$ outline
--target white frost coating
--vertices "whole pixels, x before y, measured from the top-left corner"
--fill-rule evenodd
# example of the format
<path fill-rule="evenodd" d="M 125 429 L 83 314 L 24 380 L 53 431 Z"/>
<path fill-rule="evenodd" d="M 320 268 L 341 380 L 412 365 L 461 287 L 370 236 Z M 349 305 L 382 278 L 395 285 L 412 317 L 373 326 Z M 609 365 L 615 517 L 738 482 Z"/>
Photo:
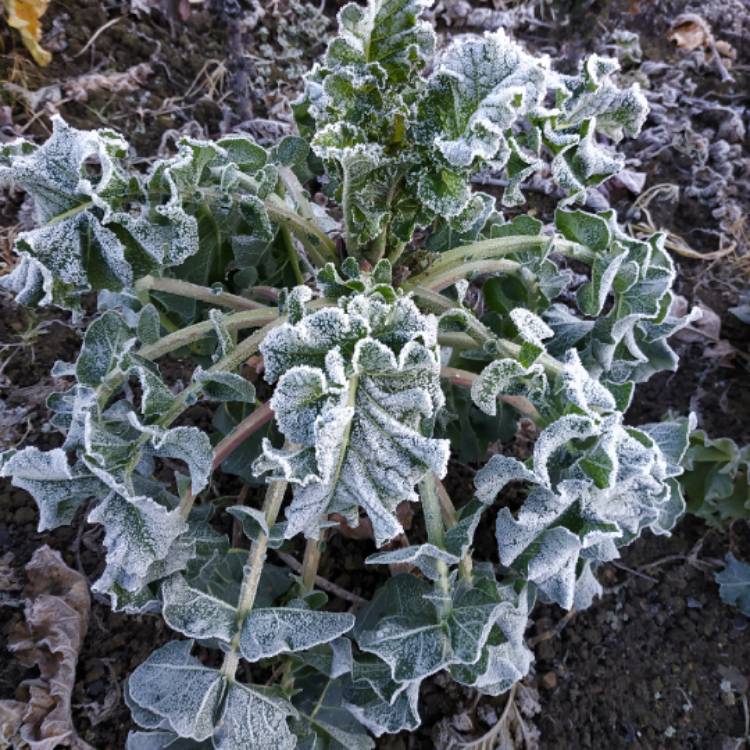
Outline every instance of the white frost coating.
<path fill-rule="evenodd" d="M 192 381 L 200 386 L 204 397 L 209 400 L 226 402 L 231 401 L 253 404 L 256 400 L 256 394 L 254 386 L 246 379 L 237 373 L 204 371 L 199 365 L 192 374 Z"/>
<path fill-rule="evenodd" d="M 397 565 L 410 564 L 417 567 L 431 580 L 439 579 L 438 561 L 442 561 L 448 565 L 453 565 L 459 563 L 460 557 L 429 543 L 416 546 L 412 546 L 374 554 L 366 558 L 366 564 Z"/>
<path fill-rule="evenodd" d="M 524 466 L 518 459 L 497 454 L 492 456 L 486 464 L 477 473 L 474 480 L 476 497 L 482 502 L 488 505 L 492 503 L 496 497 L 511 481 L 526 481 L 535 482 L 537 478 L 535 474 Z"/>
<path fill-rule="evenodd" d="M 549 487 L 550 479 L 548 463 L 554 452 L 573 439 L 582 439 L 599 434 L 600 430 L 591 418 L 575 415 L 568 415 L 560 418 L 541 433 L 534 447 L 533 461 L 535 474 Z"/>
<path fill-rule="evenodd" d="M 443 476 L 448 456 L 448 444 L 422 435 L 423 424 L 430 424 L 443 402 L 434 318 L 422 315 L 411 300 L 403 297 L 388 305 L 380 296 L 356 295 L 340 300 L 341 308 L 326 308 L 272 330 L 261 345 L 269 382 L 281 377 L 271 402 L 281 432 L 298 447 L 280 452 L 265 443 L 263 456 L 255 463 L 256 472 L 270 471 L 294 483 L 294 499 L 287 511 L 287 537 L 301 532 L 317 538 L 320 521 L 329 513 L 340 513 L 354 526 L 358 523 L 358 508 L 363 507 L 372 521 L 378 545 L 397 535 L 402 529 L 395 515 L 396 506 L 403 500 L 417 500 L 414 486 L 428 470 Z"/>
<path fill-rule="evenodd" d="M 546 388 L 546 378 L 542 366 L 538 364 L 532 364 L 529 368 L 525 367 L 515 359 L 495 360 L 488 364 L 471 385 L 471 397 L 475 404 L 485 413 L 495 417 L 497 413 L 497 398 L 502 395 L 530 395 L 544 392 Z"/>
<path fill-rule="evenodd" d="M 570 349 L 565 354 L 561 376 L 561 380 L 565 396 L 570 402 L 589 415 L 593 415 L 595 409 L 600 409 L 606 412 L 614 411 L 616 407 L 615 400 L 611 392 L 591 376 L 581 363 L 579 354 L 576 349 Z"/>
<path fill-rule="evenodd" d="M 107 568 L 95 586 L 99 590 L 106 590 L 109 584 L 115 581 L 128 591 L 135 592 L 142 586 L 152 564 L 168 558 L 173 542 L 188 528 L 177 510 L 170 511 L 146 496 L 124 498 L 113 491 L 89 513 L 88 522 L 101 524 L 105 531 L 104 544 L 107 549 Z"/>
<path fill-rule="evenodd" d="M 457 40 L 441 55 L 434 73 L 429 78 L 417 128 L 425 142 L 431 134 L 443 158 L 453 167 L 464 168 L 471 166 L 475 159 L 494 162 L 502 168 L 511 152 L 504 135 L 518 115 L 531 111 L 539 105 L 545 89 L 548 62 L 546 58 L 538 60 L 525 53 L 517 43 L 510 41 L 503 30 L 482 37 Z M 453 118 L 440 117 L 441 108 L 455 113 Z"/>
<path fill-rule="evenodd" d="M 128 416 L 130 423 L 140 431 L 150 436 L 155 456 L 160 457 L 177 459 L 186 462 L 190 473 L 192 494 L 196 495 L 207 486 L 212 472 L 213 450 L 208 435 L 197 427 L 178 427 L 166 429 L 141 424 L 135 415 L 131 412 Z"/>
<path fill-rule="evenodd" d="M 224 681 L 218 671 L 204 667 L 191 653 L 193 641 L 172 641 L 154 652 L 133 672 L 128 681 L 129 696 L 135 704 L 163 719 L 166 728 L 170 729 L 182 737 L 202 741 L 211 737 L 214 731 L 214 716 L 219 707 Z"/>
<path fill-rule="evenodd" d="M 215 750 L 293 750 L 298 742 L 287 725 L 287 716 L 294 715 L 294 709 L 286 701 L 237 682 L 233 682 L 229 687 L 223 710 L 213 740 Z"/>
<path fill-rule="evenodd" d="M 348 613 L 335 613 L 312 610 L 301 606 L 299 602 L 293 602 L 282 608 L 260 608 L 252 610 L 243 623 L 240 641 L 240 652 L 247 661 L 253 662 L 280 654 L 306 650 L 315 646 L 333 641 L 352 629 L 354 625 L 354 616 Z"/>
<path fill-rule="evenodd" d="M 93 321 L 86 332 L 81 351 L 76 362 L 76 376 L 79 383 L 95 388 L 101 385 L 103 380 L 111 371 L 129 367 L 128 355 L 135 345 L 136 340 L 124 319 L 119 313 L 108 311 Z"/>
<path fill-rule="evenodd" d="M 461 683 L 479 690 L 483 694 L 500 695 L 528 673 L 534 654 L 524 645 L 524 634 L 528 625 L 529 605 L 530 599 L 527 587 L 517 594 L 512 587 L 501 587 L 497 590 L 504 603 L 498 614 L 494 631 L 484 649 L 480 658 L 475 664 L 455 666 L 451 668 L 451 675 Z"/>
<path fill-rule="evenodd" d="M 40 516 L 38 530 L 40 532 L 71 523 L 79 506 L 90 497 L 100 497 L 106 490 L 100 481 L 85 471 L 78 471 L 81 467 L 71 470 L 65 452 L 59 448 L 45 453 L 34 447 L 28 447 L 17 453 L 11 451 L 0 455 L 0 477 L 11 477 L 14 486 L 20 487 L 30 493 L 36 501 Z"/>
<path fill-rule="evenodd" d="M 516 327 L 521 338 L 538 348 L 544 348 L 544 339 L 549 338 L 554 335 L 553 331 L 541 318 L 525 308 L 516 308 L 510 311 L 509 316 Z"/>
<path fill-rule="evenodd" d="M 173 629 L 190 638 L 204 639 L 216 638 L 229 644 L 236 629 L 237 610 L 220 599 L 190 586 L 181 574 L 177 573 L 164 581 L 161 586 L 161 591 L 163 602 L 162 614 L 166 623 Z"/>
<path fill-rule="evenodd" d="M 344 698 L 343 705 L 358 721 L 377 737 L 402 731 L 415 731 L 421 723 L 418 707 L 420 680 L 403 683 L 389 701 L 373 687 L 372 680 L 356 679 L 357 670 L 355 665 L 355 677 L 352 687 Z M 387 666 L 383 664 L 386 673 L 384 680 L 390 681 L 390 675 Z"/>

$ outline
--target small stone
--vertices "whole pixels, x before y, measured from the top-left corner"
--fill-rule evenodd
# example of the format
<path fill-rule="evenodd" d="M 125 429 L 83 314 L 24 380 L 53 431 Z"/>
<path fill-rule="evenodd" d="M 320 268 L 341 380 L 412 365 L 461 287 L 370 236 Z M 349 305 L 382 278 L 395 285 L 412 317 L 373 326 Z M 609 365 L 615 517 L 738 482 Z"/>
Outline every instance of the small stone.
<path fill-rule="evenodd" d="M 542 687 L 546 690 L 554 690 L 557 685 L 557 675 L 553 670 L 544 674 L 541 678 L 540 682 Z"/>

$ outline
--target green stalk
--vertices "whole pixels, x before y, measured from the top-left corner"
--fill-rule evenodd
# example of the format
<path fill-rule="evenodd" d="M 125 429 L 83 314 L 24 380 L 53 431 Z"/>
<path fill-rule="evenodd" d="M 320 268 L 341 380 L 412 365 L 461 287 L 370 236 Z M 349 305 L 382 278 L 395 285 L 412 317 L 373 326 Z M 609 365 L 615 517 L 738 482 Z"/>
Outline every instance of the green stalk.
<path fill-rule="evenodd" d="M 401 287 L 407 292 L 418 286 L 425 286 L 425 280 L 437 274 L 442 274 L 474 261 L 494 259 L 507 255 L 528 250 L 541 250 L 551 242 L 551 237 L 538 235 L 518 235 L 480 241 L 469 245 L 461 246 L 440 254 L 434 264 L 426 271 L 407 280 Z"/>
<path fill-rule="evenodd" d="M 336 248 L 334 243 L 317 225 L 313 220 L 304 218 L 288 208 L 283 203 L 278 197 L 271 196 L 264 204 L 271 220 L 286 227 L 298 238 L 309 254 L 311 259 L 316 266 L 321 267 L 330 262 L 336 262 Z"/>
<path fill-rule="evenodd" d="M 135 290 L 138 297 L 143 300 L 142 294 L 147 294 L 151 291 L 158 291 L 239 310 L 253 310 L 262 309 L 266 307 L 262 304 L 237 295 L 225 292 L 214 292 L 211 288 L 168 277 L 156 277 L 148 275 L 138 279 L 135 284 Z"/>
<path fill-rule="evenodd" d="M 428 541 L 441 550 L 445 548 L 444 526 L 442 518 L 440 502 L 437 494 L 434 475 L 430 472 L 419 482 L 419 490 L 427 535 Z M 449 573 L 447 564 L 441 560 L 436 561 L 438 573 L 438 585 L 442 593 L 448 598 L 450 592 Z"/>
<path fill-rule="evenodd" d="M 221 669 L 221 673 L 228 682 L 232 682 L 235 678 L 239 660 L 239 647 L 242 628 L 244 622 L 253 607 L 266 557 L 268 545 L 268 537 L 262 532 L 251 547 L 241 587 L 237 610 L 237 628 L 231 642 L 229 651 L 225 654 Z M 285 480 L 270 482 L 266 493 L 263 506 L 263 510 L 269 529 L 276 522 L 283 500 L 287 485 Z"/>
<path fill-rule="evenodd" d="M 450 529 L 457 525 L 458 521 L 458 515 L 449 494 L 440 480 L 435 477 L 435 484 L 443 518 L 446 528 Z M 471 550 L 467 549 L 459 564 L 459 573 L 464 580 L 471 584 L 472 580 L 472 571 L 473 563 L 471 555 Z"/>
<path fill-rule="evenodd" d="M 414 289 L 413 284 L 419 284 L 420 288 L 440 291 L 454 284 L 459 280 L 469 278 L 472 274 L 495 273 L 516 273 L 523 268 L 519 263 L 506 259 L 480 259 L 466 262 L 458 266 L 441 270 L 433 267 L 409 280 L 402 285 L 404 289 Z"/>

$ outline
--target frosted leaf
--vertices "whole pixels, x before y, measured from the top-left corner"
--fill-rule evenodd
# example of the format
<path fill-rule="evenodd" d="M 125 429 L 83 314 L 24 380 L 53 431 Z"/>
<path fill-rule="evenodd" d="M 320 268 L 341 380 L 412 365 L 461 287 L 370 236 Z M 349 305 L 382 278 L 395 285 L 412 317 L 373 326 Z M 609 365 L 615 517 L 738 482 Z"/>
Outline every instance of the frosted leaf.
<path fill-rule="evenodd" d="M 162 614 L 168 626 L 190 638 L 205 639 L 214 638 L 229 644 L 236 629 L 237 613 L 236 609 L 215 596 L 204 592 L 189 585 L 181 574 L 174 574 L 162 583 L 161 590 L 163 603 Z"/>
<path fill-rule="evenodd" d="M 0 154 L 0 183 L 13 183 L 23 188 L 33 197 L 33 219 L 38 228 L 20 233 L 16 240 L 16 250 L 35 260 L 57 283 L 44 285 L 46 293 L 44 301 L 78 308 L 77 295 L 92 288 L 95 279 L 97 288 L 111 284 L 117 287 L 129 284 L 133 276 L 131 266 L 125 258 L 125 249 L 118 237 L 104 225 L 110 201 L 130 192 L 129 180 L 121 165 L 121 159 L 127 154 L 128 144 L 111 130 L 80 131 L 67 125 L 57 114 L 52 118 L 53 132 L 49 139 L 39 147 L 30 146 L 21 141 L 5 146 Z M 95 158 L 101 172 L 95 182 L 86 177 L 85 162 Z M 25 297 L 29 296 L 28 285 L 31 280 L 27 272 Z M 19 288 L 19 277 L 12 283 Z"/>
<path fill-rule="evenodd" d="M 300 715 L 300 719 L 292 723 L 293 730 L 298 739 L 297 750 L 313 750 L 324 747 L 328 750 L 372 750 L 374 743 L 361 725 L 342 703 L 345 681 L 327 679 L 317 673 L 295 675 L 295 688 L 294 705 Z"/>
<path fill-rule="evenodd" d="M 369 610 L 358 624 L 355 633 L 358 644 L 362 650 L 376 655 L 390 666 L 392 679 L 399 683 L 422 679 L 453 664 L 470 664 L 476 662 L 502 607 L 502 602 L 483 588 L 470 588 L 463 584 L 457 586 L 452 595 L 452 601 L 443 601 L 442 595 L 436 595 L 426 582 L 408 575 L 400 575 L 390 579 L 378 593 Z"/>
<path fill-rule="evenodd" d="M 215 401 L 248 403 L 253 404 L 256 400 L 255 388 L 249 381 L 237 373 L 204 371 L 199 365 L 193 373 L 192 379 L 194 383 L 200 384 L 202 393 L 206 399 Z"/>
<path fill-rule="evenodd" d="M 454 665 L 450 670 L 452 678 L 487 695 L 500 695 L 528 673 L 534 654 L 524 645 L 524 633 L 528 625 L 529 610 L 533 600 L 527 587 L 517 594 L 512 587 L 499 587 L 499 593 L 504 603 L 481 654 L 480 658 L 475 664 L 465 665 Z"/>
<path fill-rule="evenodd" d="M 424 64 L 434 47 L 434 32 L 429 24 L 418 19 L 420 12 L 431 4 L 431 0 L 375 0 L 364 8 L 354 3 L 347 4 L 338 12 L 339 35 L 330 43 L 326 56 L 326 63 L 331 66 L 353 64 L 380 63 L 394 82 L 399 82 Z"/>
<path fill-rule="evenodd" d="M 589 608 L 593 602 L 594 598 L 600 596 L 603 592 L 602 587 L 594 575 L 591 565 L 587 562 L 583 564 L 583 569 L 576 579 L 573 602 L 573 606 L 576 610 L 581 611 Z"/>
<path fill-rule="evenodd" d="M 76 362 L 76 376 L 79 383 L 93 387 L 98 387 L 106 376 L 126 362 L 127 353 L 135 344 L 135 338 L 122 316 L 114 312 L 107 312 L 93 321 L 86 332 L 80 353 Z"/>
<path fill-rule="evenodd" d="M 615 398 L 609 390 L 591 376 L 581 363 L 579 355 L 575 349 L 570 349 L 566 354 L 563 364 L 563 368 L 560 376 L 563 393 L 567 401 L 580 409 L 587 414 L 593 414 L 595 408 L 605 412 L 614 411 L 616 407 Z"/>
<path fill-rule="evenodd" d="M 503 455 L 497 454 L 492 456 L 486 464 L 477 473 L 474 480 L 476 497 L 482 502 L 489 505 L 504 488 L 508 484 L 515 481 L 536 481 L 536 475 L 528 469 L 517 459 Z"/>
<path fill-rule="evenodd" d="M 292 706 L 284 700 L 269 693 L 263 692 L 263 688 L 233 682 L 229 686 L 222 713 L 213 739 L 215 750 L 294 750 L 297 740 L 291 732 L 287 722 L 287 717 L 294 714 Z"/>
<path fill-rule="evenodd" d="M 105 529 L 104 544 L 107 549 L 107 568 L 95 586 L 96 590 L 105 591 L 112 581 L 117 581 L 125 590 L 134 591 L 142 586 L 152 564 L 167 558 L 175 541 L 187 528 L 177 509 L 170 511 L 146 496 L 126 498 L 112 492 L 89 513 L 88 522 L 101 524 Z"/>
<path fill-rule="evenodd" d="M 547 428 L 540 434 L 534 447 L 533 460 L 535 473 L 545 485 L 550 482 L 549 462 L 557 450 L 573 439 L 583 439 L 599 434 L 599 430 L 595 423 L 588 417 L 572 415 L 562 417 Z"/>
<path fill-rule="evenodd" d="M 736 559 L 732 553 L 728 553 L 725 559 L 726 564 L 724 569 L 715 574 L 714 578 L 719 585 L 721 598 L 724 603 L 735 606 L 745 615 L 750 616 L 750 565 Z"/>
<path fill-rule="evenodd" d="M 250 612 L 243 624 L 240 642 L 240 651 L 244 658 L 251 662 L 285 653 L 299 651 L 332 641 L 350 630 L 354 625 L 354 616 L 348 613 L 335 613 L 318 611 L 304 608 L 298 600 L 282 608 L 257 608 Z"/>
<path fill-rule="evenodd" d="M 497 415 L 497 398 L 502 395 L 532 395 L 546 389 L 546 378 L 541 365 L 535 364 L 526 367 L 514 359 L 501 359 L 490 362 L 473 382 L 471 388 L 471 394 L 473 402 L 484 412 L 492 416 Z"/>
<path fill-rule="evenodd" d="M 310 667 L 331 679 L 336 679 L 350 673 L 353 667 L 352 642 L 348 637 L 342 637 L 325 644 L 298 653 L 293 657 L 294 661 Z"/>
<path fill-rule="evenodd" d="M 350 713 L 364 726 L 377 737 L 402 731 L 415 731 L 421 723 L 418 707 L 420 680 L 397 684 L 392 680 L 389 666 L 381 661 L 366 655 L 356 661 L 352 673 L 351 683 L 344 696 L 343 703 Z"/>
<path fill-rule="evenodd" d="M 58 298 L 58 293 L 52 272 L 26 252 L 20 252 L 18 262 L 10 273 L 0 277 L 0 287 L 14 295 L 16 302 L 22 305 L 31 305 L 35 304 L 44 305 L 52 304 L 54 299 Z"/>
<path fill-rule="evenodd" d="M 547 74 L 545 61 L 539 61 L 526 54 L 517 44 L 508 39 L 503 30 L 481 37 L 457 40 L 439 57 L 435 71 L 428 80 L 426 90 L 419 104 L 416 128 L 418 142 L 434 143 L 443 159 L 452 167 L 463 168 L 471 166 L 476 159 L 482 162 L 493 161 L 497 167 L 503 167 L 511 152 L 504 136 L 517 117 L 538 105 L 544 92 Z"/>
<path fill-rule="evenodd" d="M 60 449 L 44 452 L 34 447 L 28 447 L 19 452 L 9 451 L 0 455 L 0 477 L 11 477 L 14 486 L 20 487 L 30 493 L 36 501 L 40 516 L 38 530 L 40 532 L 72 523 L 75 513 L 82 503 L 92 497 L 99 497 L 104 493 L 105 489 L 101 482 L 80 466 L 71 468 L 65 452 Z"/>
<path fill-rule="evenodd" d="M 541 350 L 544 350 L 544 339 L 551 337 L 554 333 L 539 316 L 524 308 L 515 308 L 510 311 L 509 316 L 516 327 L 520 336 L 524 341 Z"/>
<path fill-rule="evenodd" d="M 246 506 L 232 506 L 227 508 L 227 512 L 236 518 L 241 522 L 243 533 L 252 541 L 257 542 L 262 533 L 267 539 L 268 548 L 277 549 L 284 543 L 284 524 L 281 523 L 275 524 L 269 529 L 265 515 L 261 510 Z"/>
<path fill-rule="evenodd" d="M 439 576 L 438 564 L 439 560 L 450 566 L 459 562 L 460 556 L 454 555 L 431 544 L 424 544 L 417 546 L 412 546 L 379 553 L 367 557 L 365 561 L 367 564 L 398 565 L 410 564 L 416 566 L 426 576 L 432 580 L 437 580 Z"/>
<path fill-rule="evenodd" d="M 162 416 L 175 403 L 175 396 L 164 383 L 161 378 L 150 366 L 142 365 L 132 365 L 127 373 L 138 378 L 142 392 L 140 410 L 146 421 Z"/>
<path fill-rule="evenodd" d="M 287 538 L 301 532 L 317 538 L 320 521 L 327 513 L 340 513 L 354 526 L 358 523 L 358 507 L 363 507 L 372 521 L 378 545 L 402 532 L 394 511 L 401 501 L 418 499 L 413 486 L 430 470 L 442 476 L 447 458 L 448 443 L 425 436 L 443 400 L 439 382 L 440 365 L 435 342 L 435 319 L 423 316 L 408 298 L 399 298 L 389 305 L 380 295 L 355 295 L 341 302 L 341 308 L 327 308 L 309 314 L 295 324 L 286 324 L 270 332 L 261 346 L 269 382 L 281 377 L 271 402 L 282 434 L 299 447 L 278 451 L 265 442 L 263 456 L 255 463 L 256 472 L 269 471 L 294 483 L 294 499 L 287 511 Z"/>
<path fill-rule="evenodd" d="M 626 134 L 633 137 L 639 133 L 648 113 L 648 104 L 637 83 L 622 91 L 612 84 L 610 76 L 619 69 L 619 63 L 615 60 L 592 55 L 585 61 L 581 74 L 577 77 L 563 78 L 569 96 L 562 106 L 562 127 L 568 127 L 595 117 L 597 129 L 617 142 Z"/>
<path fill-rule="evenodd" d="M 381 146 L 364 142 L 364 136 L 345 123 L 336 123 L 319 131 L 311 144 L 319 158 L 335 161 L 340 171 L 342 186 L 342 203 L 345 213 L 344 217 L 349 237 L 362 243 L 377 236 L 384 227 L 390 209 L 389 198 L 393 182 L 396 177 L 392 160 L 387 158 Z"/>
<path fill-rule="evenodd" d="M 207 486 L 212 472 L 213 450 L 208 435 L 197 427 L 176 427 L 169 429 L 141 425 L 132 413 L 130 417 L 131 424 L 151 437 L 150 443 L 153 449 L 154 455 L 158 457 L 178 459 L 186 463 L 190 473 L 192 494 L 196 495 Z"/>
<path fill-rule="evenodd" d="M 203 666 L 191 653 L 193 641 L 172 641 L 151 654 L 131 675 L 128 681 L 128 691 L 132 702 L 162 719 L 162 728 L 170 729 L 182 737 L 198 740 L 206 740 L 212 736 L 215 726 L 214 717 L 219 708 L 225 681 L 218 671 Z"/>

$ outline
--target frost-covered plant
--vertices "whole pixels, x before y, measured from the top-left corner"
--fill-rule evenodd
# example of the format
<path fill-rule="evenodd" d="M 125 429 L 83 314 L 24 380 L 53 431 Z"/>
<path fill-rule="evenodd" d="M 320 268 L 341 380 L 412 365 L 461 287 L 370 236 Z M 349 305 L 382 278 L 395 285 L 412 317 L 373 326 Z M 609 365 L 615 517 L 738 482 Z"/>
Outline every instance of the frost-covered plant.
<path fill-rule="evenodd" d="M 620 227 L 612 210 L 598 215 L 574 208 L 594 186 L 624 166 L 611 143 L 638 132 L 647 112 L 638 88 L 618 89 L 614 60 L 591 56 L 574 76 L 559 75 L 501 33 L 463 38 L 436 53 L 434 33 L 419 17 L 426 0 L 373 0 L 366 8 L 349 3 L 339 13 L 339 29 L 294 107 L 300 133 L 267 150 L 240 133 L 212 143 L 184 139 L 177 154 L 141 174 L 130 165 L 127 142 L 111 131 L 80 132 L 56 118 L 52 137 L 40 147 L 22 140 L 0 147 L 0 178 L 29 192 L 37 225 L 17 237 L 18 266 L 1 281 L 23 303 L 55 304 L 83 314 L 85 293 L 96 292 L 99 306 L 74 364 L 57 363 L 53 374 L 71 385 L 50 399 L 51 423 L 66 436 L 61 447 L 45 452 L 31 446 L 1 455 L 0 473 L 35 495 L 43 531 L 72 521 L 81 507 L 104 530 L 105 568 L 93 587 L 125 612 L 157 612 L 183 637 L 158 649 L 128 678 L 126 699 L 141 730 L 130 734 L 128 748 L 371 748 L 374 736 L 419 726 L 419 684 L 438 671 L 484 693 L 499 695 L 527 673 L 532 659 L 523 634 L 536 599 L 582 609 L 601 591 L 595 569 L 646 530 L 666 535 L 685 508 L 676 478 L 692 424 L 687 420 L 634 427 L 623 420 L 637 383 L 678 363 L 666 338 L 688 320 L 671 317 L 674 269 L 660 236 L 636 240 Z M 357 615 L 333 610 L 314 584 L 327 537 L 355 528 L 381 548 L 366 563 L 405 571 L 388 578 Z M 496 210 L 494 197 L 471 190 L 471 178 L 482 169 L 505 175 L 504 208 L 523 204 L 523 183 L 535 172 L 548 170 L 564 194 L 552 223 Z M 477 472 L 472 497 L 450 498 L 442 483 L 451 453 L 462 461 L 484 461 L 489 444 L 513 435 L 519 416 L 536 426 L 533 452 L 526 460 L 496 453 Z M 246 484 L 266 486 L 262 508 L 217 497 L 214 472 L 238 475 Z M 299 579 L 266 561 L 269 552 L 306 538 L 303 572 Z M 186 385 L 166 376 L 158 362 L 173 352 L 193 360 Z M 495 522 L 497 554 L 473 550 L 481 519 Z M 234 547 L 220 528 L 224 509 L 249 539 L 250 553 Z M 420 503 L 426 535 L 402 527 L 406 503 Z M 261 402 L 243 364 L 261 363 L 266 381 Z M 212 425 L 186 417 L 198 401 L 214 405 Z M 311 200 L 304 185 L 324 190 L 331 200 L 328 212 Z M 199 660 L 194 643 L 219 652 L 220 660 Z"/>

